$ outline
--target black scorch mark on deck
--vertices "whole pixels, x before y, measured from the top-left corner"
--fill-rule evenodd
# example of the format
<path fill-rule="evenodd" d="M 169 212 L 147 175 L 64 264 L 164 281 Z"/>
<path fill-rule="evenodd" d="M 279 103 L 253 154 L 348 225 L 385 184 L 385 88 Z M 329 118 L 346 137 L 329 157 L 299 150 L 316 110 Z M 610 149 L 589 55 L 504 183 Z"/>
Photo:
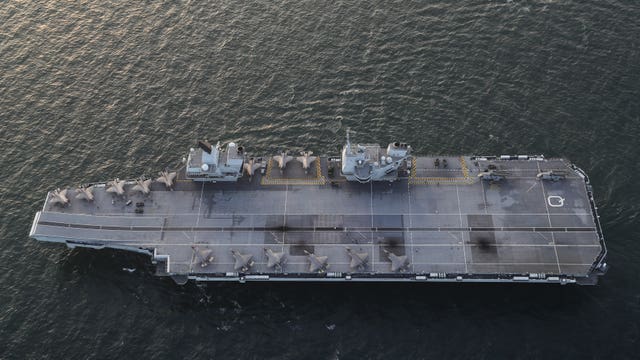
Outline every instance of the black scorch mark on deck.
<path fill-rule="evenodd" d="M 477 262 L 494 262 L 498 260 L 495 231 L 485 231 L 494 228 L 494 224 L 491 215 L 467 215 L 468 226 L 471 228 L 480 228 L 484 231 L 469 231 L 469 244 L 474 246 L 470 246 L 472 261 Z"/>

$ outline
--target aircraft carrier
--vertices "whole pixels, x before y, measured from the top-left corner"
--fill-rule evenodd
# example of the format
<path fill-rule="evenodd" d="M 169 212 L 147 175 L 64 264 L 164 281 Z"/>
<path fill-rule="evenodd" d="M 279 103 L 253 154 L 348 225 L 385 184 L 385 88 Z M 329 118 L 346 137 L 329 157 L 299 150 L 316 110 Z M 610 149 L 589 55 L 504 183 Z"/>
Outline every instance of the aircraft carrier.
<path fill-rule="evenodd" d="M 149 254 L 158 276 L 169 276 L 180 285 L 189 281 L 259 281 L 482 282 L 592 284 L 606 271 L 606 248 L 589 179 L 583 171 L 564 159 L 547 159 L 539 155 L 465 156 L 416 156 L 408 144 L 396 142 L 385 147 L 375 144 L 352 144 L 348 134 L 342 152 L 333 156 L 315 156 L 308 151 L 257 157 L 233 142 L 223 145 L 200 141 L 190 149 L 179 168 L 162 171 L 156 176 L 89 184 L 50 191 L 33 222 L 29 236 L 42 241 L 65 243 L 68 247 L 109 248 Z"/>

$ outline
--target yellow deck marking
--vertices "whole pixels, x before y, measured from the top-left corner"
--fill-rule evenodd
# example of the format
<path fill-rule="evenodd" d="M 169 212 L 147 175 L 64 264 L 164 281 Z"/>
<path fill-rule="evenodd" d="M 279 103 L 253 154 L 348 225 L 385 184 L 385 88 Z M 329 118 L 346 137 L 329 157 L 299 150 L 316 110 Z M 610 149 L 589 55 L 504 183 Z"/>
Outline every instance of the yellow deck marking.
<path fill-rule="evenodd" d="M 316 164 L 316 178 L 271 178 L 271 173 L 273 166 L 271 157 L 268 162 L 266 171 L 265 172 L 265 176 L 262 177 L 261 181 L 261 185 L 326 185 L 326 180 L 324 176 L 322 176 L 321 169 L 321 161 L 318 157 L 315 162 Z"/>
<path fill-rule="evenodd" d="M 414 156 L 412 159 L 412 168 L 411 175 L 409 179 L 409 185 L 469 185 L 475 183 L 476 179 L 470 177 L 469 172 L 465 159 L 463 157 L 459 157 L 462 175 L 462 177 L 416 177 L 417 160 Z"/>

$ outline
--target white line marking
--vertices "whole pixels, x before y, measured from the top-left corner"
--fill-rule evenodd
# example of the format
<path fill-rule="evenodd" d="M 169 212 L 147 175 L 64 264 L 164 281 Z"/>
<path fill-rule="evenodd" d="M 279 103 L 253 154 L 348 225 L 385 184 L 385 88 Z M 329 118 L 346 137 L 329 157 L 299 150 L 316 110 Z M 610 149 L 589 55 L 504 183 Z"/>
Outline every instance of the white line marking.
<path fill-rule="evenodd" d="M 375 242 L 373 236 L 374 219 L 373 204 L 373 182 L 370 182 L 370 203 L 371 225 L 370 237 L 371 245 L 371 252 L 372 250 L 371 259 L 371 271 L 375 271 Z"/>
<path fill-rule="evenodd" d="M 545 248 L 549 247 L 572 248 L 599 248 L 600 244 L 576 244 L 574 245 L 562 244 L 488 244 L 484 245 L 474 244 L 467 244 L 467 246 L 474 247 L 536 247 Z M 191 246 L 191 243 L 168 243 L 146 242 L 137 242 L 129 240 L 116 240 L 94 239 L 85 239 L 88 241 L 92 240 L 101 241 L 106 241 L 105 245 L 111 243 L 127 245 L 138 247 L 141 246 L 158 246 L 162 247 L 179 246 Z M 242 247 L 250 247 L 261 248 L 265 246 L 273 245 L 274 244 L 252 243 L 200 243 L 196 245 L 205 245 L 215 247 L 235 246 Z M 431 244 L 415 244 L 415 247 L 451 247 L 455 243 L 433 243 Z M 347 244 L 325 243 L 315 243 L 314 246 L 325 247 L 347 247 Z M 458 238 L 455 239 L 457 243 Z"/>
<path fill-rule="evenodd" d="M 408 181 L 407 183 L 408 205 L 409 228 L 412 228 L 412 218 L 411 193 L 410 191 L 411 185 Z M 411 262 L 412 272 L 415 272 L 414 263 L 414 246 L 413 235 L 413 231 L 409 231 L 409 234 L 411 246 Z"/>
<path fill-rule="evenodd" d="M 461 205 L 460 201 L 458 185 L 456 185 L 457 204 L 458 208 L 460 227 L 463 227 L 463 221 L 461 209 Z M 461 240 L 463 252 L 465 267 L 465 273 L 468 273 L 468 269 L 466 252 L 464 240 L 464 234 L 465 233 L 461 232 L 462 238 L 461 236 Z"/>
<path fill-rule="evenodd" d="M 485 190 L 484 185 L 484 181 L 481 180 L 480 183 L 481 183 L 482 195 L 483 195 L 484 211 L 485 214 L 488 214 L 487 205 Z"/>
<path fill-rule="evenodd" d="M 546 191 L 544 185 L 543 180 L 540 180 L 542 192 L 549 224 L 550 227 L 554 227 L 552 225 L 551 216 L 549 212 L 549 208 L 548 208 Z M 551 236 L 555 255 L 556 257 L 556 261 L 558 270 L 558 274 L 562 274 L 562 271 L 560 265 L 559 258 L 556 245 L 555 237 L 553 233 L 554 232 L 551 232 Z M 541 171 L 539 163 L 537 163 L 538 171 L 539 172 Z"/>
<path fill-rule="evenodd" d="M 79 224 L 70 224 L 73 226 L 59 225 L 53 225 L 37 224 L 45 228 L 49 227 L 60 228 L 89 232 L 94 231 L 109 233 L 115 233 L 119 232 L 132 233 L 132 231 L 139 234 L 162 233 L 161 229 L 149 230 L 145 227 L 137 227 L 121 229 L 106 229 L 102 228 L 98 229 L 77 227 Z M 214 233 L 234 234 L 251 233 L 265 233 L 269 232 L 275 236 L 275 232 L 271 231 L 266 228 L 256 230 L 255 227 L 250 226 L 246 229 L 239 230 L 232 227 L 225 227 L 213 229 L 191 227 L 192 231 L 196 231 Z M 446 231 L 449 232 L 452 227 L 444 226 L 437 226 L 425 230 L 419 229 L 412 229 L 404 227 L 387 230 L 378 230 L 379 232 L 396 231 L 412 231 L 422 233 L 429 233 Z M 535 232 L 530 230 L 520 230 L 524 228 L 549 229 L 548 227 L 540 226 L 530 227 L 532 226 L 518 226 L 514 227 L 504 226 L 498 226 L 491 229 L 500 229 L 501 232 L 522 233 L 530 233 Z M 565 226 L 559 226 L 548 232 L 557 232 L 566 233 L 566 228 L 573 229 L 585 229 L 589 231 L 581 231 L 580 233 L 592 234 L 596 232 L 595 227 Z M 358 233 L 366 239 L 359 231 L 365 229 L 371 232 L 375 231 L 369 228 L 351 227 L 347 227 L 347 231 L 343 230 L 337 230 L 325 231 L 325 233 L 338 232 L 347 232 Z M 286 232 L 302 233 L 317 232 L 312 228 L 307 229 L 289 230 Z M 165 236 L 179 230 L 172 228 L 164 228 Z M 464 232 L 470 231 L 465 226 Z M 571 231 L 575 233 L 578 231 Z"/>
<path fill-rule="evenodd" d="M 163 217 L 170 216 L 176 217 L 179 216 L 192 216 L 196 214 L 195 212 L 191 213 L 149 213 L 151 216 L 144 215 L 140 216 L 129 216 L 125 213 L 106 213 L 99 215 L 80 214 L 59 212 L 47 211 L 42 214 L 58 214 L 70 216 L 74 216 L 92 218 L 111 218 L 116 217 L 120 219 L 151 220 L 156 220 L 161 221 Z M 236 213 L 218 213 L 212 212 L 210 217 L 206 218 L 208 220 L 223 220 L 230 219 Z M 319 212 L 308 213 L 300 212 L 296 215 L 358 215 L 362 216 L 367 215 L 371 213 L 352 213 L 344 214 L 332 212 L 323 213 Z M 547 213 L 491 213 L 491 215 L 502 216 L 508 215 L 521 216 L 547 216 Z M 415 216 L 457 216 L 459 213 L 449 213 L 411 213 Z M 554 217 L 563 216 L 591 216 L 591 213 L 559 213 L 550 215 Z M 242 216 L 267 216 L 280 215 L 283 213 L 256 213 L 242 212 Z M 377 215 L 405 215 L 400 212 L 385 213 L 381 212 Z M 480 213 L 471 213 L 463 213 L 469 215 L 483 215 Z M 327 209 L 329 212 L 331 209 Z"/>
<path fill-rule="evenodd" d="M 537 184 L 537 182 L 534 182 L 533 185 L 530 186 L 526 191 L 527 193 L 531 191 Z"/>
<path fill-rule="evenodd" d="M 199 202 L 198 211 L 196 219 L 196 223 L 194 227 L 192 227 L 191 232 L 193 233 L 193 237 L 192 241 L 194 246 L 196 245 L 196 240 L 197 234 L 195 231 L 195 227 L 196 229 L 199 225 L 200 215 L 202 205 L 202 201 L 204 192 L 204 183 L 203 181 L 201 188 Z M 190 270 L 191 272 L 193 265 L 193 263 L 195 259 L 195 252 L 193 252 L 193 255 L 191 259 Z"/>
<path fill-rule="evenodd" d="M 557 264 L 555 263 L 543 263 L 539 262 L 521 263 L 513 263 L 506 262 L 502 263 L 473 263 L 473 265 L 484 266 L 498 266 L 502 265 L 507 266 L 530 265 L 545 265 L 552 266 Z M 427 265 L 425 266 L 434 265 L 462 265 L 462 263 L 456 262 L 417 262 L 416 265 Z M 304 265 L 307 269 L 309 262 L 302 262 L 288 261 L 287 264 L 290 265 Z M 587 264 L 581 263 L 563 263 L 563 265 L 572 266 L 591 266 L 591 263 Z M 224 265 L 234 265 L 234 262 L 214 262 L 209 266 Z M 351 263 L 347 262 L 332 262 L 331 265 L 340 265 L 347 266 Z M 185 261 L 186 262 L 172 262 L 172 265 L 177 265 L 181 264 L 185 265 L 190 263 Z M 255 262 L 254 265 L 265 265 L 266 267 L 267 262 Z M 368 273 L 370 271 L 362 271 Z M 309 271 L 303 271 L 306 273 Z"/>
<path fill-rule="evenodd" d="M 285 192 L 284 209 L 284 213 L 283 226 L 286 227 L 287 213 L 288 190 L 288 183 L 285 187 Z M 282 238 L 282 250 L 280 251 L 284 252 L 284 248 L 286 241 L 286 233 L 287 232 L 283 231 Z"/>

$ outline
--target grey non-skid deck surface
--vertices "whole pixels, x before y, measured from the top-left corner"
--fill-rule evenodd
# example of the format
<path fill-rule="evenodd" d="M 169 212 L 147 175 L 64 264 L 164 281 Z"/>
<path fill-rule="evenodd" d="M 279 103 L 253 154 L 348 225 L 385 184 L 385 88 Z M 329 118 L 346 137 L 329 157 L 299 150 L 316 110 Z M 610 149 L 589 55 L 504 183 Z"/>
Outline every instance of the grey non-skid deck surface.
<path fill-rule="evenodd" d="M 369 254 L 369 263 L 364 272 L 390 273 L 390 264 L 383 250 L 410 257 L 409 273 L 533 273 L 586 275 L 601 250 L 583 179 L 572 171 L 568 178 L 559 182 L 538 181 L 535 176 L 539 170 L 568 168 L 566 162 L 560 160 L 538 161 L 495 161 L 496 166 L 511 172 L 505 181 L 492 184 L 478 180 L 476 175 L 490 163 L 465 159 L 468 166 L 467 182 L 410 185 L 407 179 L 389 183 L 362 184 L 345 182 L 338 178 L 332 185 L 326 171 L 326 158 L 322 162 L 322 172 L 327 179 L 324 185 L 261 185 L 261 175 L 241 179 L 235 184 L 203 184 L 180 181 L 174 191 L 165 191 L 160 184 L 154 184 L 151 196 L 129 195 L 125 198 L 117 198 L 104 192 L 104 188 L 96 188 L 94 204 L 74 199 L 67 209 L 46 203 L 35 229 L 36 236 L 82 241 L 94 244 L 110 244 L 156 249 L 156 253 L 169 255 L 171 273 L 223 273 L 233 271 L 232 249 L 253 255 L 256 263 L 249 272 L 264 273 L 283 271 L 289 273 L 308 272 L 309 266 L 304 251 L 330 257 L 328 271 L 351 272 L 346 248 Z M 285 252 L 288 260 L 283 270 L 267 269 L 264 248 Z M 449 169 L 418 169 L 417 176 L 461 177 L 454 158 Z M 203 269 L 197 260 L 193 249 L 213 249 L 214 262 Z M 145 202 L 144 214 L 134 214 L 136 202 Z M 306 175 L 295 169 L 296 177 L 318 178 L 315 170 Z M 272 169 L 274 178 L 287 178 L 288 174 Z M 419 158 L 419 164 L 433 164 L 433 158 Z"/>

